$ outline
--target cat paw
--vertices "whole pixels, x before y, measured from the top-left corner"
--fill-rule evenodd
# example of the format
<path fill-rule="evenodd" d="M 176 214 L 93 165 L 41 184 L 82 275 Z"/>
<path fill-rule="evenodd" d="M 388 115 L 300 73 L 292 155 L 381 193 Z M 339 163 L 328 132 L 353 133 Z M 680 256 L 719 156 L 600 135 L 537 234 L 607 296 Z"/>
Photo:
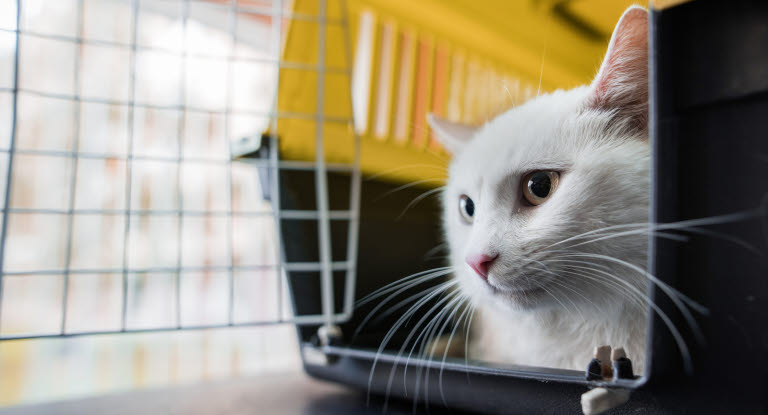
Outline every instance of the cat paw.
<path fill-rule="evenodd" d="M 617 348 L 612 350 L 611 346 L 599 346 L 595 348 L 594 357 L 589 363 L 586 370 L 586 380 L 629 379 L 634 378 L 631 360 L 626 355 L 624 348 Z"/>

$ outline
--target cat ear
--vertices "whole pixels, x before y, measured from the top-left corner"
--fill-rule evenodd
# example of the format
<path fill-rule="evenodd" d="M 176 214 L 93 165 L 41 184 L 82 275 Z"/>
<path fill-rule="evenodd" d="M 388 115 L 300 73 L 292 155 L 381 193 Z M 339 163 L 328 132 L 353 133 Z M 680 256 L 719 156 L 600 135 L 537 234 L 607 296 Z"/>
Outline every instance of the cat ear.
<path fill-rule="evenodd" d="M 478 128 L 449 121 L 431 113 L 427 115 L 428 123 L 438 140 L 446 150 L 453 154 L 459 152 L 472 138 Z"/>
<path fill-rule="evenodd" d="M 630 125 L 634 128 L 647 129 L 648 109 L 648 12 L 640 6 L 632 6 L 625 11 L 614 30 L 606 55 L 599 71 L 591 86 L 592 92 L 588 104 L 590 108 L 611 111 L 629 118 Z"/>

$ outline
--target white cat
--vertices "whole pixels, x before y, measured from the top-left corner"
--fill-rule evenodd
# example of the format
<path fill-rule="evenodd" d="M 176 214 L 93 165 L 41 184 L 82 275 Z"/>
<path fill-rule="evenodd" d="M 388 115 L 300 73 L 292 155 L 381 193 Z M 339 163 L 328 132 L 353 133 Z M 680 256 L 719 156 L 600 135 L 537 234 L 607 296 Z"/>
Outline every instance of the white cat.
<path fill-rule="evenodd" d="M 596 345 L 624 347 L 638 374 L 642 372 L 645 358 L 646 288 L 647 234 L 609 236 L 623 229 L 610 226 L 648 223 L 650 151 L 648 133 L 648 15 L 642 7 L 631 7 L 623 14 L 614 31 L 604 62 L 591 85 L 539 96 L 476 129 L 430 117 L 430 125 L 453 156 L 448 183 L 443 196 L 443 221 L 459 289 L 469 296 L 475 308 L 468 357 L 486 361 L 584 370 Z"/>

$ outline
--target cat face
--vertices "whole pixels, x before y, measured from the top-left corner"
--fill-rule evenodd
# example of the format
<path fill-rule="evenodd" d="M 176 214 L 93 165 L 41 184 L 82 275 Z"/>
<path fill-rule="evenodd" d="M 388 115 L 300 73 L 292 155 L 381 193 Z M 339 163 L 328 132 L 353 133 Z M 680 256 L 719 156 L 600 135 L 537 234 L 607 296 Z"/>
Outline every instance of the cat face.
<path fill-rule="evenodd" d="M 526 310 L 559 307 L 602 310 L 626 301 L 627 295 L 614 295 L 619 291 L 626 293 L 630 286 L 640 290 L 643 278 L 620 263 L 602 258 L 609 257 L 644 268 L 648 237 L 644 233 L 606 238 L 605 228 L 621 230 L 624 225 L 648 222 L 650 152 L 647 137 L 647 13 L 641 8 L 632 8 L 625 13 L 615 31 L 605 61 L 593 83 L 585 87 L 543 95 L 505 113 L 476 130 L 433 118 L 430 124 L 454 155 L 443 200 L 443 223 L 451 253 L 450 258 L 461 288 L 477 302 L 493 303 L 505 309 Z"/>

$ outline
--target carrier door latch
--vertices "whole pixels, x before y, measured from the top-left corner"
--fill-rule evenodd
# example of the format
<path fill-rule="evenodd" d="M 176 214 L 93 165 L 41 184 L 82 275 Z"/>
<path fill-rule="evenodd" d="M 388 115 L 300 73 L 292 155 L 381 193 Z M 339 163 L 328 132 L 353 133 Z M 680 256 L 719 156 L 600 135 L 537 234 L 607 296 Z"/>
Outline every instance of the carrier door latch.
<path fill-rule="evenodd" d="M 324 350 L 326 347 L 340 344 L 342 337 L 342 332 L 339 326 L 335 325 L 325 325 L 320 327 L 310 343 L 306 343 L 302 348 L 302 352 L 304 361 L 310 364 L 323 366 L 334 363 L 337 357 L 332 355 L 327 354 Z"/>

